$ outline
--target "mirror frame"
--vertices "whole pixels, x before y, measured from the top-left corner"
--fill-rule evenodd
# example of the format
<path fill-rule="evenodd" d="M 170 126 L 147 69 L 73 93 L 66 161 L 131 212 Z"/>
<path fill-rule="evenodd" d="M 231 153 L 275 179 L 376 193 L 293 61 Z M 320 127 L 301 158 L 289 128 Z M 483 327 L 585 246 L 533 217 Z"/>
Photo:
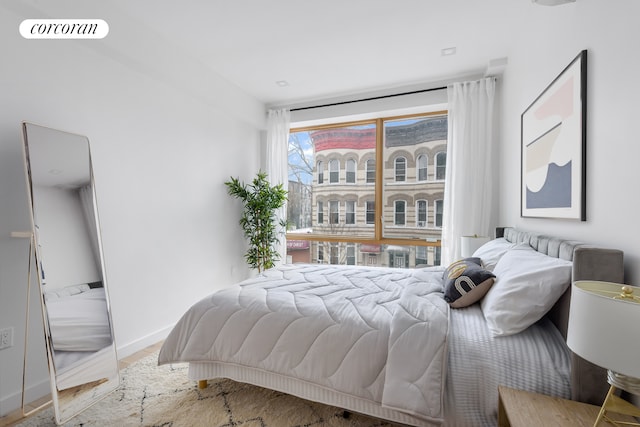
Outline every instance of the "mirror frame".
<path fill-rule="evenodd" d="M 57 424 L 62 425 L 118 388 L 120 384 L 120 376 L 106 274 L 99 220 L 90 146 L 88 137 L 39 125 L 24 121 L 22 125 L 23 144 L 26 180 L 32 232 L 29 261 L 34 260 L 40 299 L 52 398 Z M 75 363 L 78 367 L 82 364 L 91 369 L 101 362 L 107 364 L 96 380 L 91 379 L 84 383 L 71 386 L 64 386 L 63 390 L 59 385 L 51 328 L 45 298 L 41 247 L 38 234 L 36 207 L 37 202 L 34 201 L 34 191 L 32 155 L 29 143 L 29 129 L 32 133 L 35 128 L 44 132 L 52 132 L 61 137 L 65 135 L 86 143 L 86 147 L 81 147 L 84 152 L 86 148 L 89 174 L 88 179 L 91 192 L 96 235 L 97 252 L 94 256 L 104 290 L 108 322 L 111 335 L 111 343 L 105 347 L 80 358 Z M 24 364 L 23 379 L 26 374 L 27 347 L 25 343 Z M 31 268 L 30 266 L 28 289 L 31 289 Z M 23 382 L 23 406 L 24 402 L 24 380 Z M 29 318 L 27 305 L 27 323 Z"/>

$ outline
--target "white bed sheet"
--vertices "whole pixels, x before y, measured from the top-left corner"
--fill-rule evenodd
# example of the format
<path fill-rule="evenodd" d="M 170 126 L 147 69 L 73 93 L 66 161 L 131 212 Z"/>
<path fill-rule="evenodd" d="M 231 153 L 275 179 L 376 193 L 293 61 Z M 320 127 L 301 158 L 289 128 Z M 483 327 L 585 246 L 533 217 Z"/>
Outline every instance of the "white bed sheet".
<path fill-rule="evenodd" d="M 97 351 L 111 344 L 112 340 L 111 331 L 107 309 L 106 297 L 104 288 L 95 288 L 69 295 L 57 297 L 45 296 L 45 301 L 53 348 L 58 351 Z"/>
<path fill-rule="evenodd" d="M 518 334 L 502 337 L 493 337 L 489 330 L 479 304 L 475 304 L 467 308 L 451 310 L 449 345 L 449 364 L 445 395 L 445 425 L 458 427 L 497 426 L 498 390 L 499 385 L 570 399 L 570 353 L 560 333 L 549 320 L 544 319 Z"/>

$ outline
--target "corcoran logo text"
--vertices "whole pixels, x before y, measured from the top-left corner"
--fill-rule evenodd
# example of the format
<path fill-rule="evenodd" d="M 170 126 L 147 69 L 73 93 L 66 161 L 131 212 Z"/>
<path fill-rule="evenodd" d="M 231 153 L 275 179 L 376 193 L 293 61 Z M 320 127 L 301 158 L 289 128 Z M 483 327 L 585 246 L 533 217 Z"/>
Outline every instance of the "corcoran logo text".
<path fill-rule="evenodd" d="M 19 29 L 20 33 L 24 38 L 31 39 L 102 39 L 109 33 L 109 25 L 103 19 L 25 19 L 20 25 Z"/>

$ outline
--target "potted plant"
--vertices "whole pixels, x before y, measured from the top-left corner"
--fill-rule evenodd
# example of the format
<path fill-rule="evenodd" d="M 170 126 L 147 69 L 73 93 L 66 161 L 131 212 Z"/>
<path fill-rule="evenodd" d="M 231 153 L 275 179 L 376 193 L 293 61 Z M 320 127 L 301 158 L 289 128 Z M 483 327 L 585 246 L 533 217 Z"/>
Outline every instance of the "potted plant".
<path fill-rule="evenodd" d="M 281 256 L 274 246 L 280 241 L 278 237 L 287 225 L 285 220 L 278 221 L 276 217 L 276 211 L 284 205 L 287 199 L 287 193 L 284 189 L 282 184 L 271 186 L 267 179 L 267 174 L 260 171 L 254 179 L 251 184 L 246 184 L 238 179 L 232 177 L 225 183 L 229 195 L 243 201 L 244 209 L 239 222 L 249 243 L 249 248 L 245 255 L 248 264 L 260 272 L 272 267 Z"/>

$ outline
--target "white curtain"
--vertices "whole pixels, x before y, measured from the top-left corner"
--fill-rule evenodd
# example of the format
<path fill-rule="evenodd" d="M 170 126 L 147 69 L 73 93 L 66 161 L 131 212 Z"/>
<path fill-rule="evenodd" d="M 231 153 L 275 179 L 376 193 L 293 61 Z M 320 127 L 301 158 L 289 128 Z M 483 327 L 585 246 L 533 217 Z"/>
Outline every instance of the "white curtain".
<path fill-rule="evenodd" d="M 441 264 L 445 266 L 460 258 L 460 237 L 464 235 L 476 235 L 492 236 L 491 228 L 493 215 L 495 215 L 493 197 L 497 162 L 495 158 L 493 122 L 495 90 L 495 78 L 491 77 L 476 81 L 455 83 L 448 86 L 448 139 L 444 201 L 442 239 L 442 253 Z"/>
<path fill-rule="evenodd" d="M 267 147 L 267 154 L 266 165 L 268 177 L 271 185 L 282 184 L 285 190 L 288 190 L 288 144 L 290 121 L 290 113 L 288 109 L 268 110 Z M 286 259 L 286 240 L 283 235 L 280 239 L 277 249 L 280 254 L 280 259 L 275 265 L 282 264 Z M 277 212 L 278 221 L 286 218 L 287 209 L 286 204 Z"/>

